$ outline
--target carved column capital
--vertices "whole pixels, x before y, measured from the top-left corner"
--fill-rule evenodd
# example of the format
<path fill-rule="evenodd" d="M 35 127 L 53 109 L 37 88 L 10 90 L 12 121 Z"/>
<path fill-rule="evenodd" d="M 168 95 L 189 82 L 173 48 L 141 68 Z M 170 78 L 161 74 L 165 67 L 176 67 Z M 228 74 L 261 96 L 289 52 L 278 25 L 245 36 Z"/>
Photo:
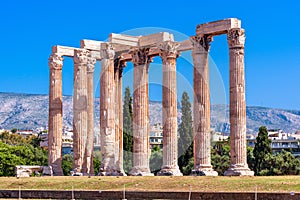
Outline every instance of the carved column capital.
<path fill-rule="evenodd" d="M 130 51 L 130 52 L 132 56 L 132 61 L 134 64 L 135 65 L 141 65 L 150 63 L 152 60 L 152 59 L 149 55 L 148 57 L 149 49 L 150 48 L 135 48 Z"/>
<path fill-rule="evenodd" d="M 193 51 L 197 53 L 201 53 L 205 52 L 205 53 L 209 51 L 210 47 L 210 42 L 214 41 L 213 40 L 213 39 L 212 35 L 203 35 L 199 36 L 194 36 L 190 37 L 193 47 Z"/>
<path fill-rule="evenodd" d="M 115 56 L 115 52 L 112 46 L 113 45 L 107 44 L 102 44 L 106 47 L 102 47 L 100 51 L 101 58 L 104 59 L 110 59 L 110 60 L 114 59 Z"/>
<path fill-rule="evenodd" d="M 126 66 L 126 61 L 122 60 L 119 59 L 121 59 L 120 57 L 114 60 L 114 67 L 115 73 L 118 72 L 119 74 L 119 78 L 123 77 L 122 76 L 123 70 Z"/>
<path fill-rule="evenodd" d="M 87 63 L 88 59 L 88 55 L 91 53 L 87 50 L 85 49 L 77 49 L 75 50 L 74 51 L 74 63 L 76 64 L 80 64 Z"/>
<path fill-rule="evenodd" d="M 94 71 L 95 66 L 96 62 L 96 58 L 90 54 L 89 54 L 87 58 L 87 73 L 93 73 Z"/>
<path fill-rule="evenodd" d="M 62 70 L 63 60 L 64 60 L 61 55 L 60 55 L 56 53 L 52 53 L 49 59 L 48 60 L 48 64 L 50 69 L 53 70 L 51 69 L 58 70 Z"/>
<path fill-rule="evenodd" d="M 158 47 L 160 50 L 159 54 L 162 59 L 163 63 L 166 63 L 168 58 L 175 58 L 175 59 L 177 58 L 179 53 L 178 54 L 177 48 L 178 48 L 180 44 L 175 42 L 168 41 L 163 43 L 162 43 L 158 45 Z"/>
<path fill-rule="evenodd" d="M 243 30 L 245 29 L 236 28 L 229 30 L 229 31 L 227 35 L 227 37 L 229 48 L 239 47 L 243 48 L 244 47 L 245 39 L 245 30 Z"/>

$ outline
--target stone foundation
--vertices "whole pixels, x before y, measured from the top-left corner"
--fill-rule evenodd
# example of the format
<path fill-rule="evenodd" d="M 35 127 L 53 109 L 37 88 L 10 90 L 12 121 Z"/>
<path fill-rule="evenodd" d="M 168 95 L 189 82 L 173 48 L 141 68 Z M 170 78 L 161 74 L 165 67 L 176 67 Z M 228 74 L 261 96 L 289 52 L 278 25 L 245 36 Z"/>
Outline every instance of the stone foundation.
<path fill-rule="evenodd" d="M 211 165 L 207 166 L 204 166 L 196 167 L 196 169 L 192 170 L 192 171 L 191 175 L 196 176 L 218 176 L 218 173 L 215 171 L 214 170 Z"/>
<path fill-rule="evenodd" d="M 157 176 L 183 176 L 183 175 L 180 171 L 179 167 L 177 166 L 172 167 L 168 166 L 163 166 L 161 170 L 157 173 Z"/>
<path fill-rule="evenodd" d="M 129 174 L 132 176 L 154 176 L 154 174 L 150 172 L 151 171 L 147 168 L 133 167 Z"/>
<path fill-rule="evenodd" d="M 104 171 L 106 172 L 101 172 L 100 171 L 99 176 L 127 176 L 125 172 L 115 171 L 108 171 L 110 172 Z"/>
<path fill-rule="evenodd" d="M 224 176 L 254 176 L 254 172 L 249 169 L 247 165 L 247 168 L 246 166 L 232 165 L 224 172 Z"/>

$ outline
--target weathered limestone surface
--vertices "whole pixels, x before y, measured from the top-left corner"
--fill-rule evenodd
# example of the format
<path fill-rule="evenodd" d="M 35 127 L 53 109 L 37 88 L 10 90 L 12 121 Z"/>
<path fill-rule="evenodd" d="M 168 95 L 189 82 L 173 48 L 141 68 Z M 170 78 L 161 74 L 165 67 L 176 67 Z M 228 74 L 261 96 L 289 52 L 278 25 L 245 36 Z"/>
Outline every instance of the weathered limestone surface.
<path fill-rule="evenodd" d="M 244 47 L 245 37 L 244 30 L 237 28 L 229 31 L 227 39 L 228 39 L 230 59 L 230 147 L 231 163 L 230 168 L 223 174 L 229 176 L 236 175 L 240 176 L 244 175 L 248 175 L 253 176 L 255 173 L 248 168 L 247 160 L 246 139 L 246 108 L 245 95 L 244 60 Z"/>
<path fill-rule="evenodd" d="M 144 48 L 142 49 L 134 49 L 132 52 L 132 61 L 134 64 L 134 82 L 133 105 L 133 168 L 130 172 L 130 175 L 138 176 L 153 176 L 150 171 L 149 164 L 150 153 L 149 140 L 149 133 L 150 129 L 149 125 L 148 94 L 148 70 L 151 59 L 147 54 L 149 50 Z"/>
<path fill-rule="evenodd" d="M 119 118 L 119 87 L 118 89 L 119 83 L 119 75 L 118 62 L 117 64 L 115 60 L 114 67 L 114 102 L 115 124 L 115 154 L 116 170 L 120 170 L 117 168 L 120 167 L 116 164 L 119 162 L 119 158 L 120 148 L 119 150 L 120 144 L 120 140 L 119 133 L 120 135 L 119 128 L 120 121 Z"/>
<path fill-rule="evenodd" d="M 123 113 L 122 92 L 122 76 L 124 64 L 124 62 L 119 60 L 120 59 L 116 59 L 115 62 L 115 115 L 116 139 L 115 157 L 116 159 L 116 168 L 120 175 L 126 176 L 126 174 L 123 169 Z"/>
<path fill-rule="evenodd" d="M 237 28 L 241 28 L 241 21 L 236 18 L 227 18 L 229 19 L 220 20 L 212 22 L 210 22 L 198 25 L 196 29 L 196 33 L 198 36 L 205 35 L 210 35 L 214 36 L 215 35 L 226 34 L 230 29 Z"/>
<path fill-rule="evenodd" d="M 95 58 L 97 60 L 101 60 L 100 50 L 102 42 L 103 43 L 105 43 L 101 41 L 89 40 L 87 40 L 85 39 L 80 41 L 80 48 L 86 49 L 90 51 L 91 57 Z"/>
<path fill-rule="evenodd" d="M 33 166 L 17 165 L 19 166 L 15 166 L 15 171 L 16 177 L 29 177 L 33 175 L 39 175 L 48 176 L 52 176 L 53 174 L 53 172 L 51 166 Z"/>
<path fill-rule="evenodd" d="M 131 36 L 119 34 L 111 34 L 108 43 L 94 40 L 81 40 L 80 45 L 81 49 L 77 48 L 61 46 L 54 46 L 49 60 L 50 74 L 49 107 L 49 165 L 53 170 L 53 175 L 62 175 L 61 163 L 62 107 L 62 56 L 74 57 L 74 95 L 73 99 L 74 117 L 73 127 L 74 133 L 74 172 L 78 174 L 93 174 L 93 158 L 94 118 L 93 73 L 96 60 L 101 60 L 102 66 L 100 81 L 100 123 L 102 162 L 100 169 L 100 175 L 125 175 L 123 168 L 122 79 L 122 71 L 126 61 L 134 62 L 133 136 L 134 140 L 134 165 L 130 175 L 151 175 L 149 167 L 150 150 L 149 145 L 148 77 L 148 71 L 152 56 L 161 56 L 163 61 L 163 165 L 159 175 L 181 175 L 177 163 L 177 110 L 176 77 L 176 56 L 182 51 L 193 50 L 194 72 L 194 144 L 195 162 L 194 171 L 214 176 L 218 174 L 212 168 L 210 159 L 210 98 L 208 60 L 209 44 L 213 35 L 227 34 L 230 52 L 230 112 L 231 134 L 231 165 L 224 175 L 253 175 L 253 172 L 249 170 L 246 159 L 246 114 L 244 68 L 244 31 L 241 27 L 241 21 L 235 18 L 230 18 L 198 25 L 196 31 L 196 36 L 190 40 L 175 42 L 172 34 L 164 32 L 143 36 Z"/>
<path fill-rule="evenodd" d="M 176 76 L 176 59 L 178 54 L 176 48 L 180 45 L 173 42 L 164 42 L 159 47 L 161 50 L 160 57 L 161 55 L 163 66 L 163 88 L 162 92 L 163 100 L 162 98 L 163 110 L 163 165 L 158 175 L 164 176 L 168 175 L 177 176 L 183 176 L 179 169 L 177 161 L 178 159 L 178 153 L 177 120 L 177 99 Z"/>
<path fill-rule="evenodd" d="M 87 61 L 87 140 L 85 152 L 84 162 L 86 165 L 82 167 L 87 170 L 83 173 L 90 174 L 94 174 L 93 159 L 94 139 L 94 69 L 96 61 L 96 59 L 90 54 L 88 54 Z"/>
<path fill-rule="evenodd" d="M 125 48 L 132 47 L 137 47 L 139 44 L 139 38 L 142 36 L 132 36 L 128 35 L 120 34 L 111 33 L 109 36 L 109 43 L 110 41 L 112 45 L 116 45 L 115 44 L 122 46 L 128 46 Z M 118 51 L 118 49 L 115 50 Z"/>
<path fill-rule="evenodd" d="M 58 53 L 53 53 L 49 59 L 50 76 L 49 99 L 49 107 L 48 130 L 49 128 L 48 137 L 48 165 L 53 168 L 53 175 L 58 176 L 64 175 L 61 167 L 62 161 L 61 151 L 62 141 L 62 71 L 63 59 Z"/>
<path fill-rule="evenodd" d="M 210 148 L 211 150 L 210 137 L 210 100 L 209 77 L 208 58 L 208 54 L 212 37 L 211 35 L 204 35 L 202 36 L 198 36 L 192 37 L 193 44 L 194 46 L 193 51 L 194 73 L 194 137 L 194 170 L 203 172 L 207 176 L 218 176 L 217 172 L 212 169 L 211 160 L 211 155 Z"/>
<path fill-rule="evenodd" d="M 74 57 L 74 50 L 79 49 L 77 48 L 65 46 L 55 45 L 57 46 L 53 46 L 52 48 L 52 52 L 57 54 L 57 55 L 69 57 Z"/>
<path fill-rule="evenodd" d="M 143 36 L 139 38 L 139 47 L 144 47 L 157 46 L 157 44 L 158 44 L 169 41 L 174 41 L 174 35 L 167 32 L 161 32 L 159 33 L 152 34 L 144 36 Z"/>
<path fill-rule="evenodd" d="M 86 148 L 87 138 L 87 104 L 88 99 L 87 86 L 87 59 L 89 52 L 84 49 L 79 49 L 74 51 L 74 81 L 73 104 L 73 143 L 74 159 L 73 168 L 78 172 L 87 173 L 86 165 L 87 167 L 86 160 L 84 159 L 85 155 Z"/>
<path fill-rule="evenodd" d="M 102 70 L 101 68 L 100 83 L 100 124 L 101 144 L 101 148 L 102 160 L 100 170 L 100 175 L 119 175 L 116 165 L 115 148 L 117 148 L 115 143 L 116 139 L 115 118 L 116 117 L 115 112 L 115 103 L 114 105 L 115 98 L 114 89 L 115 85 L 114 78 L 114 59 L 115 53 L 111 46 L 105 43 L 101 45 L 101 51 L 102 57 L 101 64 Z"/>

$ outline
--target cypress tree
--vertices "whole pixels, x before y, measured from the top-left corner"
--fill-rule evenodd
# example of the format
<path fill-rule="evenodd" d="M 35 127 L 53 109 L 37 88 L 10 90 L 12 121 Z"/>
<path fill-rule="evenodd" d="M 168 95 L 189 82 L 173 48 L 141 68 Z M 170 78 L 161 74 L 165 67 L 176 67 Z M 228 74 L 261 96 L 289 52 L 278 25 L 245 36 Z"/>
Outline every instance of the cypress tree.
<path fill-rule="evenodd" d="M 181 110 L 182 114 L 181 118 L 181 122 L 179 125 L 178 131 L 179 135 L 178 148 L 179 157 L 178 161 L 179 167 L 183 171 L 183 167 L 187 166 L 191 157 L 193 157 L 193 134 L 192 117 L 191 104 L 187 92 L 183 92 L 182 96 L 181 105 Z"/>
<path fill-rule="evenodd" d="M 133 142 L 133 123 L 132 104 L 132 98 L 130 92 L 130 88 L 128 87 L 126 87 L 125 92 L 123 108 L 123 139 L 124 159 L 124 170 L 127 174 L 128 173 L 132 166 L 132 162 Z"/>
<path fill-rule="evenodd" d="M 271 154 L 272 153 L 271 146 L 270 148 L 271 141 L 268 137 L 268 132 L 266 127 L 265 126 L 261 126 L 259 129 L 259 131 L 258 135 L 256 139 L 256 143 L 253 152 L 253 154 L 255 158 L 254 165 L 254 171 L 256 175 L 260 175 L 259 174 L 263 167 L 266 163 L 266 161 L 265 159 L 267 154 Z"/>
<path fill-rule="evenodd" d="M 187 92 L 183 92 L 182 96 L 181 105 L 181 110 L 182 114 L 181 118 L 181 122 L 179 125 L 178 131 L 179 133 L 178 149 L 179 155 L 183 155 L 192 143 L 193 141 L 193 134 L 192 119 L 191 104 L 189 100 L 189 96 L 188 96 Z"/>

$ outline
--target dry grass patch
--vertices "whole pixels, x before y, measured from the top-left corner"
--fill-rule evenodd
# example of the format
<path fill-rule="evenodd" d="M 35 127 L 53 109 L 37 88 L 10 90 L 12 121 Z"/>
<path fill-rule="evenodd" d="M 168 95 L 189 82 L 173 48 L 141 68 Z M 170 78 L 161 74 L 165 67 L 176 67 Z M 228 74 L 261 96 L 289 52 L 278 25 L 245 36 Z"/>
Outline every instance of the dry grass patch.
<path fill-rule="evenodd" d="M 252 192 L 256 190 L 259 192 L 300 192 L 300 176 L 285 176 L 263 177 L 192 177 L 188 176 L 180 177 L 101 177 L 97 176 L 95 177 L 43 177 L 21 178 L 18 179 L 13 177 L 0 177 L 0 189 L 17 189 L 22 188 L 22 190 L 29 189 L 60 190 L 71 190 L 73 186 L 75 190 L 122 190 L 125 184 L 126 190 L 137 191 L 189 191 L 191 186 L 192 191 L 216 191 L 220 192 L 222 191 L 227 192 L 231 191 L 238 192 Z"/>

